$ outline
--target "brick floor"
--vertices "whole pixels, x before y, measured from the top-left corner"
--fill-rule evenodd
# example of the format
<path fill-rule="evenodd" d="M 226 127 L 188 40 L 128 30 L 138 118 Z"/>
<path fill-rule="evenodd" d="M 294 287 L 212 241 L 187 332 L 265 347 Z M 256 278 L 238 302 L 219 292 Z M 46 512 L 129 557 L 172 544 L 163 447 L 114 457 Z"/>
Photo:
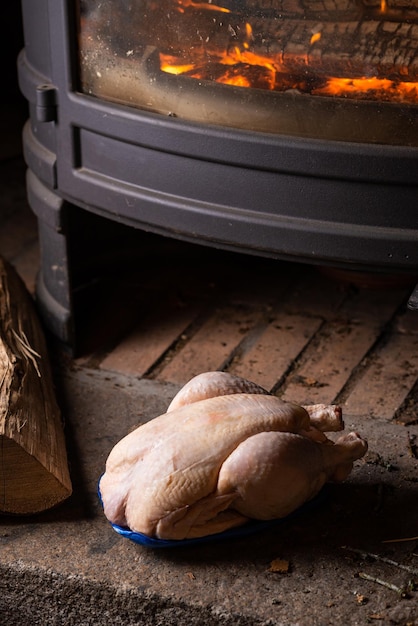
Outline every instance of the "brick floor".
<path fill-rule="evenodd" d="M 175 279 L 175 268 L 168 285 L 161 269 L 157 269 L 152 276 L 131 278 L 131 288 L 146 295 L 151 281 L 154 292 L 145 310 L 116 341 L 102 342 L 96 351 L 82 357 L 78 363 L 89 363 L 102 370 L 182 385 L 198 372 L 220 369 L 251 379 L 285 399 L 302 404 L 339 402 L 343 404 L 346 413 L 354 415 L 368 414 L 387 419 L 401 416 L 405 405 L 411 410 L 411 395 L 418 376 L 418 315 L 405 307 L 411 287 L 389 281 L 372 288 L 329 276 L 317 268 L 256 259 L 242 261 L 242 257 L 214 251 L 205 257 L 207 265 L 190 263 L 186 282 L 183 267 Z M 123 300 L 124 289 L 118 289 L 117 310 L 132 306 L 128 300 Z M 232 280 L 241 270 L 245 276 Z"/>

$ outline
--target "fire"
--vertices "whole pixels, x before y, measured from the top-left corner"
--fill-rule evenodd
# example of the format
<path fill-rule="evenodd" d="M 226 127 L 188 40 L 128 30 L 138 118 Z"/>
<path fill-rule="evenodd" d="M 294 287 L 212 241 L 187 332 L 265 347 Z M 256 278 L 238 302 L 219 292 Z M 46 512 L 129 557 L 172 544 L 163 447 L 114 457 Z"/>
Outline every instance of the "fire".
<path fill-rule="evenodd" d="M 311 92 L 317 95 L 329 95 L 341 97 L 354 96 L 360 99 L 362 94 L 373 94 L 383 100 L 418 102 L 418 82 L 400 82 L 382 78 L 371 77 L 355 78 L 335 78 L 333 77 L 328 79 L 324 86 L 316 89 Z"/>
<path fill-rule="evenodd" d="M 216 67 L 220 68 L 216 76 L 215 82 L 249 88 L 260 87 L 272 90 L 275 88 L 276 80 L 276 68 L 268 58 L 257 55 L 247 50 L 241 50 L 237 45 L 218 59 L 217 60 Z M 177 59 L 169 55 L 160 54 L 161 70 L 173 74 L 180 75 L 182 74 L 194 78 L 204 79 L 206 76 L 199 62 L 195 64 L 176 64 Z"/>
<path fill-rule="evenodd" d="M 290 91 L 305 94 L 357 99 L 376 99 L 387 101 L 418 104 L 418 82 L 410 82 L 376 76 L 368 77 L 354 77 L 324 76 L 309 67 L 309 49 L 323 38 L 323 25 L 317 26 L 307 34 L 306 44 L 306 54 L 300 53 L 300 70 L 286 67 L 286 52 L 276 52 L 270 56 L 254 52 L 257 39 L 251 24 L 247 22 L 240 28 L 228 26 L 232 30 L 236 41 L 225 50 L 215 47 L 210 47 L 209 38 L 201 45 L 187 51 L 186 58 L 160 53 L 161 68 L 164 72 L 246 88 L 267 89 L 271 91 L 283 92 Z M 189 8 L 230 13 L 230 10 L 215 4 L 193 0 L 176 0 L 179 10 L 183 11 Z M 387 0 L 380 0 L 380 11 L 384 14 L 387 10 Z M 238 31 L 239 38 L 235 37 Z"/>
<path fill-rule="evenodd" d="M 325 87 L 322 88 L 322 92 L 326 92 L 330 95 L 339 95 L 342 93 L 358 92 L 375 90 L 373 91 L 387 90 L 393 87 L 393 81 L 386 79 L 381 79 L 373 77 L 369 78 L 364 77 L 355 79 L 349 78 L 333 78 L 328 79 Z"/>
<path fill-rule="evenodd" d="M 253 67 L 266 68 L 271 76 L 270 83 L 270 88 L 274 89 L 276 73 L 276 69 L 271 59 L 255 54 L 248 50 L 241 51 L 239 47 L 237 46 L 227 54 L 226 54 L 220 62 L 224 65 L 228 65 L 245 64 Z M 230 83 L 227 77 L 221 81 L 227 84 L 237 84 L 235 79 Z"/>

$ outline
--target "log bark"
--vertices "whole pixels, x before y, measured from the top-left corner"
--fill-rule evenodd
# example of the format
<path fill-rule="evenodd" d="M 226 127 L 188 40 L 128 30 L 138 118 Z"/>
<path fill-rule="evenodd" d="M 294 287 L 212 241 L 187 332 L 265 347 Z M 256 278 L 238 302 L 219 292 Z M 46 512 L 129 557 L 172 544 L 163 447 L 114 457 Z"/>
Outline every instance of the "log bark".
<path fill-rule="evenodd" d="M 56 399 L 46 342 L 33 300 L 22 281 L 12 266 L 0 257 L 0 512 L 8 514 L 30 514 L 42 512 L 62 502 L 71 494 L 72 488 L 68 465 L 62 418 Z"/>

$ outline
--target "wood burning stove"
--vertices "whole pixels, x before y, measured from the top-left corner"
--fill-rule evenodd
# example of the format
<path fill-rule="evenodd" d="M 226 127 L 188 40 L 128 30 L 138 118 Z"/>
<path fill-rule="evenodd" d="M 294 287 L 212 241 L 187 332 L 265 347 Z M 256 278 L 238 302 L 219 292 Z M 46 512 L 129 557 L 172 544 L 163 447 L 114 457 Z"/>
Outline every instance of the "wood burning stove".
<path fill-rule="evenodd" d="M 20 88 L 30 104 L 30 119 L 24 129 L 24 153 L 28 168 L 27 188 L 30 205 L 38 217 L 42 257 L 37 296 L 51 330 L 67 343 L 73 341 L 72 292 L 68 253 L 71 216 L 82 210 L 144 230 L 222 248 L 304 262 L 392 272 L 418 272 L 418 10 L 413 0 L 114 0 L 22 0 L 25 46 L 18 59 Z"/>

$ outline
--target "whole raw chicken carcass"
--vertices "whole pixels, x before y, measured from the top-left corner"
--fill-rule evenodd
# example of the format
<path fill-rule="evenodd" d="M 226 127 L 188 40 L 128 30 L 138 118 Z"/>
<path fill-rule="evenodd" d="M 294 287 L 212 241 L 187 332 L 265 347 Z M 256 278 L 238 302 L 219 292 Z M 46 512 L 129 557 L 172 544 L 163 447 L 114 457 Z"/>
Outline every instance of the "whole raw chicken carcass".
<path fill-rule="evenodd" d="M 342 481 L 350 474 L 354 461 L 365 454 L 368 444 L 355 432 L 340 436 L 334 444 L 323 432 L 343 430 L 340 407 L 319 405 L 304 407 L 282 401 L 254 383 L 223 372 L 208 372 L 196 376 L 179 391 L 164 414 L 140 426 L 117 443 L 108 457 L 100 488 L 105 515 L 112 523 L 161 539 L 180 539 L 200 537 L 220 532 L 245 523 L 251 519 L 266 520 L 284 517 L 315 496 L 327 481 Z"/>

